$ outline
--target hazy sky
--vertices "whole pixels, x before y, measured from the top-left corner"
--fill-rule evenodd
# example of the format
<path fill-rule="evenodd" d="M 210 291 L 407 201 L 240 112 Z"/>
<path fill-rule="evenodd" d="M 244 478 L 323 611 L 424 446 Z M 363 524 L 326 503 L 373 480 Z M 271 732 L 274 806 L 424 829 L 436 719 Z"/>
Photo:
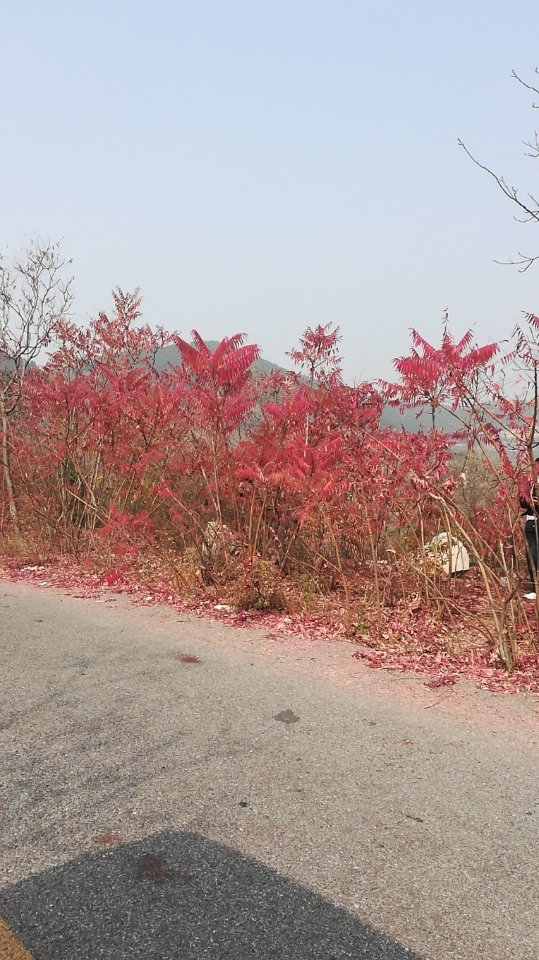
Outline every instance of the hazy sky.
<path fill-rule="evenodd" d="M 392 358 L 407 351 L 410 326 L 437 340 L 443 308 L 448 307 L 455 334 L 474 324 L 479 340 L 507 335 L 521 310 L 539 311 L 539 267 L 525 275 L 493 263 L 524 249 L 539 252 L 539 228 L 514 224 L 512 207 L 457 147 L 458 136 L 512 182 L 533 187 L 539 161 L 523 159 L 524 143 L 539 120 L 525 91 L 509 76 L 513 68 L 530 79 L 539 60 L 539 4 L 532 0 L 337 0 L 1 0 L 1 248 L 15 250 L 31 235 L 64 240 L 64 251 L 74 259 L 78 313 L 83 319 L 109 304 L 111 287 L 142 288 L 146 320 L 188 333 L 194 326 L 208 340 L 241 331 L 260 344 L 266 358 L 281 362 L 307 326 L 332 321 L 342 328 L 345 376 L 350 380 L 390 375 Z"/>

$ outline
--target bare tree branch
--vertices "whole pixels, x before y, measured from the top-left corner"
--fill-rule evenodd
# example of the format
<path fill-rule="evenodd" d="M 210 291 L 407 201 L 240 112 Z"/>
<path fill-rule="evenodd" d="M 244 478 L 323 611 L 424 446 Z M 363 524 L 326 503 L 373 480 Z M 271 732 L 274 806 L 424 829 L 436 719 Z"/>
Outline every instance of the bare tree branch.
<path fill-rule="evenodd" d="M 531 256 L 527 256 L 518 251 L 518 259 L 496 260 L 494 262 L 500 265 L 507 266 L 515 266 L 518 268 L 518 272 L 525 273 L 535 262 L 539 261 L 539 255 Z"/>
<path fill-rule="evenodd" d="M 62 257 L 59 244 L 42 244 L 36 241 L 28 247 L 23 256 L 15 259 L 9 266 L 0 254 L 0 415 L 1 461 L 10 517 L 18 533 L 19 524 L 16 500 L 10 465 L 10 439 L 12 435 L 14 417 L 19 406 L 25 377 L 28 369 L 50 343 L 57 324 L 69 316 L 73 300 L 72 278 L 64 278 L 65 269 L 71 262 Z"/>
<path fill-rule="evenodd" d="M 457 142 L 464 150 L 468 156 L 479 168 L 485 172 L 495 181 L 506 197 L 515 203 L 528 215 L 525 222 L 532 220 L 539 221 L 539 208 L 534 209 L 530 207 L 521 200 L 518 195 L 518 189 L 508 185 L 504 178 L 498 175 L 491 169 L 481 162 L 474 156 L 461 139 Z"/>
<path fill-rule="evenodd" d="M 539 88 L 527 83 L 518 75 L 514 69 L 513 69 L 511 74 L 514 79 L 525 88 L 539 96 Z M 532 103 L 532 107 L 535 109 L 539 108 L 539 104 Z M 535 73 L 539 75 L 539 70 L 536 66 Z"/>
<path fill-rule="evenodd" d="M 527 199 L 522 199 L 521 193 L 518 188 L 510 185 L 504 177 L 498 174 L 491 168 L 477 159 L 477 158 L 460 138 L 458 143 L 475 165 L 489 176 L 508 199 L 517 206 L 522 213 L 521 216 L 515 216 L 515 220 L 522 223 L 539 222 L 539 201 L 534 193 L 528 192 Z M 500 260 L 494 261 L 501 264 L 516 266 L 521 273 L 525 272 L 539 260 L 539 255 L 528 255 L 519 251 L 516 259 Z M 523 143 L 529 149 L 525 155 L 536 160 L 539 156 L 539 134 L 536 130 L 532 139 Z M 539 96 L 539 87 L 525 81 L 513 70 L 512 77 L 525 89 Z M 539 103 L 532 103 L 533 109 L 539 109 Z M 535 67 L 535 73 L 539 75 L 539 69 Z"/>

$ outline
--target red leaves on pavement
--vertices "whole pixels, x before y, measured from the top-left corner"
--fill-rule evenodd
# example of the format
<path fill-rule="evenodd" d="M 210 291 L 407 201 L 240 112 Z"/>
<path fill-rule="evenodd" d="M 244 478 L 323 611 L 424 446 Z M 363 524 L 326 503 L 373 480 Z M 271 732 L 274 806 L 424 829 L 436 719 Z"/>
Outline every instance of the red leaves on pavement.
<path fill-rule="evenodd" d="M 374 651 L 368 650 L 358 650 L 351 656 L 359 660 L 365 660 L 370 667 L 393 671 L 412 672 L 428 678 L 424 685 L 434 689 L 453 685 L 459 681 L 473 681 L 477 686 L 496 692 L 514 693 L 519 692 L 539 693 L 539 655 L 535 654 L 522 655 L 515 669 L 510 674 L 501 666 L 492 666 L 489 652 L 483 651 L 467 655 L 437 654 L 427 654 L 419 652 L 404 653 L 399 651 L 389 650 Z"/>
<path fill-rule="evenodd" d="M 351 656 L 374 669 L 414 673 L 426 677 L 426 686 L 435 689 L 468 680 L 489 691 L 512 693 L 520 692 L 539 693 L 539 655 L 531 652 L 522 654 L 515 669 L 509 674 L 484 647 L 459 654 L 442 651 L 439 644 L 427 618 L 422 622 L 425 633 L 421 638 L 421 624 L 413 629 L 410 624 L 394 617 L 387 624 L 386 637 L 402 640 L 405 635 L 409 649 L 360 647 Z M 168 583 L 160 589 L 153 587 L 151 591 L 115 568 L 112 572 L 114 591 L 128 594 L 133 602 L 148 606 L 163 604 L 221 621 L 232 627 L 261 629 L 266 631 L 266 638 L 273 641 L 298 638 L 314 642 L 347 640 L 346 626 L 336 618 L 327 624 L 315 616 L 292 617 L 272 612 L 256 611 L 235 611 L 226 604 L 215 603 L 214 599 L 188 602 L 172 596 Z M 73 596 L 105 602 L 114 601 L 114 597 L 102 596 L 110 587 L 111 577 L 106 573 L 99 574 L 81 571 L 80 567 L 66 565 L 62 566 L 20 565 L 0 566 L 0 578 L 12 581 L 30 581 L 39 586 L 73 590 Z M 200 662 L 195 655 L 182 654 L 177 658 L 187 664 Z M 415 625 L 418 614 L 413 603 L 411 615 Z M 424 652 L 430 644 L 433 652 Z"/>
<path fill-rule="evenodd" d="M 122 835 L 109 829 L 94 838 L 94 843 L 100 846 L 117 846 L 123 842 Z"/>

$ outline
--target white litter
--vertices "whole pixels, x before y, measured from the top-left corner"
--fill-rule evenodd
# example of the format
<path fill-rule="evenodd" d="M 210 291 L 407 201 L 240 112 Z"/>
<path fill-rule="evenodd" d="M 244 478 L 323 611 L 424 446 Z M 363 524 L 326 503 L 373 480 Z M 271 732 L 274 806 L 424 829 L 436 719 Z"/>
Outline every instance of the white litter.
<path fill-rule="evenodd" d="M 462 572 L 468 571 L 470 567 L 470 562 L 468 550 L 461 541 L 454 536 L 450 537 L 447 533 L 443 532 L 434 537 L 427 546 L 426 551 L 427 558 L 434 561 L 436 565 L 442 569 L 447 575 Z"/>

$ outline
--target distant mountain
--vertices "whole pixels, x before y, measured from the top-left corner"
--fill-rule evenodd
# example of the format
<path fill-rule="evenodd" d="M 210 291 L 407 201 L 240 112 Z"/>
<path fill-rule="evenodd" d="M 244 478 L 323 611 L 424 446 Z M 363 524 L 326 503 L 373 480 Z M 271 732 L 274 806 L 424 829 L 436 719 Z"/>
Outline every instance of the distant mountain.
<path fill-rule="evenodd" d="M 426 432 L 432 425 L 430 410 L 426 408 L 419 410 L 407 410 L 401 413 L 399 408 L 387 405 L 384 409 L 381 418 L 381 427 L 403 428 L 407 432 L 411 433 Z M 435 421 L 437 429 L 441 430 L 447 433 L 453 433 L 460 429 L 462 425 L 454 415 L 443 409 L 437 409 Z"/>

